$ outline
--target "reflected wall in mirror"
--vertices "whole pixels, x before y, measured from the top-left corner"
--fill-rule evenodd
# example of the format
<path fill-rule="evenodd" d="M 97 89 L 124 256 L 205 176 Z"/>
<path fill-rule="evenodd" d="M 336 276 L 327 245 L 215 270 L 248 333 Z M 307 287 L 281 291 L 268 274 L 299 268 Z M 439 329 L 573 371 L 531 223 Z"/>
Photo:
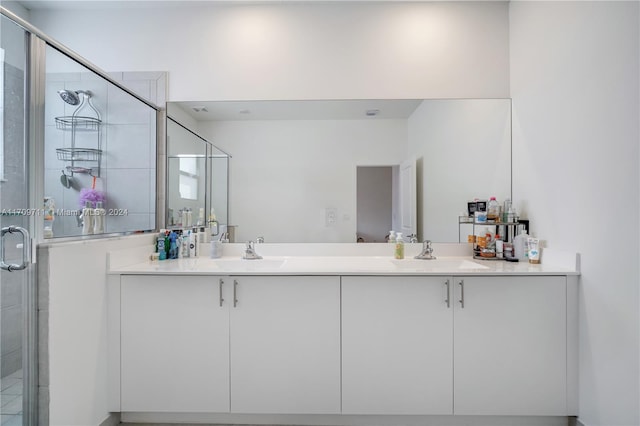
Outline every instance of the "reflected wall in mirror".
<path fill-rule="evenodd" d="M 456 100 L 349 100 L 327 101 L 184 102 L 172 104 L 192 117 L 199 133 L 233 156 L 229 177 L 229 218 L 236 228 L 236 241 L 254 240 L 262 235 L 266 242 L 356 242 L 358 226 L 358 166 L 397 166 L 408 159 L 415 158 L 417 177 L 417 238 L 441 242 L 459 242 L 458 214 L 465 211 L 467 200 L 495 196 L 501 201 L 511 196 L 511 103 L 509 99 L 460 99 Z M 370 231 L 377 241 L 397 225 L 394 216 L 384 229 Z M 196 113 L 192 108 L 197 105 L 209 111 Z"/>

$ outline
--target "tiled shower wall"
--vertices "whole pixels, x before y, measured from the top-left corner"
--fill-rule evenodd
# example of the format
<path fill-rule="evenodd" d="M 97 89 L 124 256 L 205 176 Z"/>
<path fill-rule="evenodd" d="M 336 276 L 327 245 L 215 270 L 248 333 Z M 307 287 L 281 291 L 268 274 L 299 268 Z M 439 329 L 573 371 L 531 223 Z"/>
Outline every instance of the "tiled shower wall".
<path fill-rule="evenodd" d="M 70 163 L 57 159 L 56 148 L 71 147 L 71 131 L 56 129 L 55 117 L 72 115 L 77 106 L 67 105 L 56 92 L 63 89 L 92 91 L 92 103 L 100 113 L 103 123 L 100 130 L 102 155 L 99 176 L 95 180 L 95 189 L 102 191 L 106 194 L 105 210 L 114 214 L 107 214 L 105 229 L 106 233 L 155 229 L 156 157 L 156 136 L 155 111 L 109 83 L 89 72 L 76 73 L 47 73 L 45 101 L 45 196 L 54 197 L 56 208 L 72 214 L 56 216 L 53 226 L 54 237 L 80 235 L 81 228 L 74 212 L 81 208 L 79 198 L 81 189 L 93 187 L 93 177 L 88 174 L 74 173 L 71 188 L 65 188 L 61 182 L 62 170 Z M 140 95 L 155 102 L 164 93 L 158 93 L 158 80 L 149 74 L 148 78 L 128 79 L 125 84 Z M 75 139 L 75 147 L 98 148 L 98 131 L 77 131 Z M 78 115 L 94 115 L 87 105 Z M 96 167 L 96 163 L 87 162 L 74 164 L 84 167 Z"/>

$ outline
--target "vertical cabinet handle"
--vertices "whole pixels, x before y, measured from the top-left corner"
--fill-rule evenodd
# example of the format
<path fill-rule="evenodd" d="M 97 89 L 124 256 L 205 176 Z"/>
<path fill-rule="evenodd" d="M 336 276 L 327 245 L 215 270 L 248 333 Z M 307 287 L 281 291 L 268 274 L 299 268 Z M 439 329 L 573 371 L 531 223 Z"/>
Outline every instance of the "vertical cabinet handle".
<path fill-rule="evenodd" d="M 237 287 L 238 283 L 237 280 L 234 280 L 233 291 L 233 299 L 234 299 L 233 303 L 233 307 L 236 307 L 238 302 L 237 295 Z"/>
<path fill-rule="evenodd" d="M 223 287 L 224 281 L 223 279 L 219 279 L 219 306 L 222 307 L 223 305 L 224 300 L 223 295 Z"/>
<path fill-rule="evenodd" d="M 461 308 L 464 308 L 464 280 L 461 280 L 459 283 L 461 290 L 461 297 L 459 301 L 461 305 Z"/>
<path fill-rule="evenodd" d="M 445 302 L 448 309 L 450 306 L 450 280 L 446 280 L 445 284 L 446 292 Z"/>

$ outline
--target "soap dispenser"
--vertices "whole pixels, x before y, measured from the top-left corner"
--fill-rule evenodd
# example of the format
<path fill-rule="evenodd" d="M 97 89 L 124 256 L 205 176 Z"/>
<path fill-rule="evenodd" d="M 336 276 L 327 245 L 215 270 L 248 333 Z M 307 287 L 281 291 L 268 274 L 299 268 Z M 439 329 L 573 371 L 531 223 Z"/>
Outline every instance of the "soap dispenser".
<path fill-rule="evenodd" d="M 396 235 L 395 250 L 395 259 L 404 259 L 404 241 L 402 237 L 402 233 L 398 232 Z"/>

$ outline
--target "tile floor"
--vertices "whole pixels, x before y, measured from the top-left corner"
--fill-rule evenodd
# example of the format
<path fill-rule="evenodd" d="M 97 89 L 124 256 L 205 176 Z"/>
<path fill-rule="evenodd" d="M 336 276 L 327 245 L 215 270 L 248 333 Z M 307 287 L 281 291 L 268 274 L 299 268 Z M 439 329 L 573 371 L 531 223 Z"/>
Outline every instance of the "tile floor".
<path fill-rule="evenodd" d="M 23 385 L 22 370 L 18 370 L 10 375 L 0 379 L 0 410 L 1 426 L 22 426 L 22 401 Z"/>

